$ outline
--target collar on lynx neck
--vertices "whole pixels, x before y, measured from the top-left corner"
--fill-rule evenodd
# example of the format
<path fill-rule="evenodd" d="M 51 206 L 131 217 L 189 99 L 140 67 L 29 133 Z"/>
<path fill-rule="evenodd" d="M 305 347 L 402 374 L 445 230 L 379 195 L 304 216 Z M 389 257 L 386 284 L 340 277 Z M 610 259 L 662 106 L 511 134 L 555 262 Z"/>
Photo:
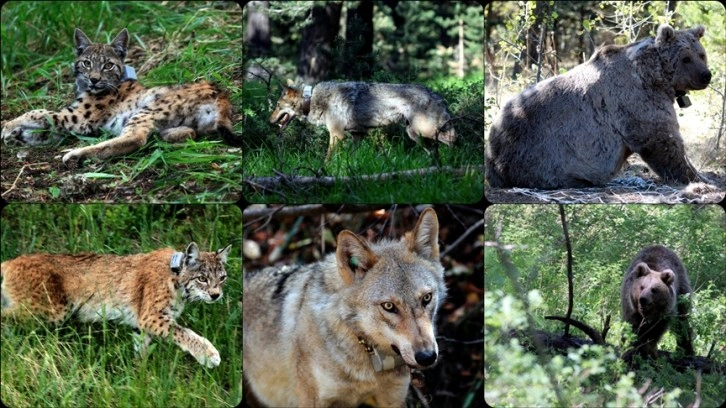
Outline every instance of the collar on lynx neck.
<path fill-rule="evenodd" d="M 309 85 L 303 85 L 303 111 L 304 115 L 308 115 L 308 114 L 310 110 L 310 104 L 312 93 L 313 86 Z"/>
<path fill-rule="evenodd" d="M 123 81 L 126 80 L 137 80 L 136 72 L 134 68 L 128 65 L 124 65 L 124 74 L 121 80 Z"/>
<path fill-rule="evenodd" d="M 174 275 L 178 275 L 181 271 L 184 258 L 184 253 L 182 252 L 175 252 L 172 256 L 170 262 L 170 268 Z"/>
<path fill-rule="evenodd" d="M 692 105 L 689 97 L 687 96 L 687 92 L 685 91 L 676 91 L 676 100 L 680 108 L 686 108 Z"/>
<path fill-rule="evenodd" d="M 404 360 L 399 355 L 381 357 L 376 348 L 362 337 L 358 337 L 359 342 L 364 348 L 369 355 L 375 372 L 379 372 L 396 368 L 405 365 Z"/>

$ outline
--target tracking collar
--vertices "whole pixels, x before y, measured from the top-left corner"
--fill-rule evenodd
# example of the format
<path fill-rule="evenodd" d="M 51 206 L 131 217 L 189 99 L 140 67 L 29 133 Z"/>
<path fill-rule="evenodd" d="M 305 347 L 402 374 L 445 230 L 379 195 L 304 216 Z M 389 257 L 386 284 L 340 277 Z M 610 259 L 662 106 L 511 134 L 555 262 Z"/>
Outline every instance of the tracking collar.
<path fill-rule="evenodd" d="M 178 275 L 181 272 L 182 268 L 182 264 L 185 254 L 181 252 L 175 252 L 172 256 L 170 262 L 170 268 L 174 275 Z"/>
<path fill-rule="evenodd" d="M 368 342 L 363 337 L 358 337 L 359 344 L 361 344 L 369 355 L 375 372 L 379 372 L 396 368 L 405 365 L 404 361 L 399 355 L 381 357 L 376 348 Z"/>
<path fill-rule="evenodd" d="M 676 91 L 676 100 L 680 108 L 686 108 L 692 105 L 689 97 L 687 96 L 687 92 L 685 91 Z"/>
<path fill-rule="evenodd" d="M 120 81 L 129 80 L 137 80 L 136 72 L 134 68 L 128 65 L 124 65 L 124 71 L 123 76 Z"/>
<path fill-rule="evenodd" d="M 303 114 L 307 116 L 310 110 L 310 105 L 312 94 L 312 92 L 313 86 L 309 85 L 303 85 Z"/>

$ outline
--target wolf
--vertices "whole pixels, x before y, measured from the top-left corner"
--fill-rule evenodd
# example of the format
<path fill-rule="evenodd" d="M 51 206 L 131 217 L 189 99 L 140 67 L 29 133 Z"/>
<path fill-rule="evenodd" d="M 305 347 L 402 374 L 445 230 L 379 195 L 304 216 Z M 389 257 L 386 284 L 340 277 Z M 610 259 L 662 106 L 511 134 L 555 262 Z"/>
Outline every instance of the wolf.
<path fill-rule="evenodd" d="M 345 131 L 349 131 L 355 136 L 361 136 L 368 129 L 405 121 L 407 135 L 416 142 L 419 136 L 437 140 L 451 146 L 456 138 L 455 129 L 449 124 L 450 116 L 443 99 L 437 94 L 422 85 L 352 82 L 322 82 L 314 86 L 306 86 L 300 87 L 283 85 L 282 93 L 268 121 L 272 124 L 278 123 L 281 129 L 285 128 L 294 117 L 303 118 L 315 125 L 325 125 L 329 133 L 329 144 L 326 158 L 330 158 L 336 144 L 345 138 Z"/>
<path fill-rule="evenodd" d="M 246 273 L 243 279 L 243 363 L 245 380 L 257 400 L 270 407 L 294 406 L 315 407 L 372 405 L 390 407 L 404 407 L 410 380 L 410 368 L 422 369 L 433 366 L 439 357 L 434 324 L 437 311 L 445 296 L 444 269 L 439 260 L 437 215 L 432 208 L 422 211 L 414 229 L 397 241 L 387 240 L 372 244 L 347 229 L 338 235 L 336 252 L 317 263 L 301 266 L 274 267 Z"/>

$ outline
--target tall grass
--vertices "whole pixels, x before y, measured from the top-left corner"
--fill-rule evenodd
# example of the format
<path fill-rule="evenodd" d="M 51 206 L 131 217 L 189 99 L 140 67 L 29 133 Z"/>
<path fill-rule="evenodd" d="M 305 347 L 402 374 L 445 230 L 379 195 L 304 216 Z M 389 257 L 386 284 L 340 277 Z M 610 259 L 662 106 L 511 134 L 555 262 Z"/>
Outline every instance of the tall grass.
<path fill-rule="evenodd" d="M 188 303 L 178 322 L 211 341 L 221 354 L 222 364 L 214 369 L 207 369 L 170 341 L 154 339 L 149 353 L 142 359 L 134 351 L 133 329 L 111 323 L 81 323 L 71 319 L 56 327 L 40 322 L 19 326 L 4 321 L 1 332 L 1 394 L 4 405 L 15 407 L 63 406 L 214 407 L 234 406 L 240 402 L 242 389 L 241 294 L 241 257 L 239 253 L 241 232 L 241 214 L 237 206 L 57 205 L 23 205 L 13 204 L 2 210 L 0 254 L 3 261 L 31 252 L 67 253 L 90 252 L 113 254 L 127 254 L 145 252 L 168 246 L 181 250 L 193 239 L 203 250 L 218 249 L 230 244 L 234 245 L 227 263 L 228 278 L 221 301 L 214 304 Z"/>

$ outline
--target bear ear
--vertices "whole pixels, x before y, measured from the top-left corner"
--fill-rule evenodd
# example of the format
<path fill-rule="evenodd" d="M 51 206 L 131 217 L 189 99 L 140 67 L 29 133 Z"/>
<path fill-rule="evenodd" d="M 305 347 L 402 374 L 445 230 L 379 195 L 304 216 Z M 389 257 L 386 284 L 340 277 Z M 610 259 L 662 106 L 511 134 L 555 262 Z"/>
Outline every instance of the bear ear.
<path fill-rule="evenodd" d="M 661 273 L 661 279 L 665 284 L 669 286 L 673 283 L 675 279 L 675 275 L 673 271 L 669 269 L 667 269 L 662 272 Z"/>
<path fill-rule="evenodd" d="M 699 39 L 703 37 L 705 33 L 705 27 L 703 26 L 698 26 L 689 31 L 698 39 Z"/>
<path fill-rule="evenodd" d="M 638 278 L 648 275 L 651 271 L 647 264 L 643 262 L 641 262 L 636 265 L 635 270 L 635 277 Z"/>
<path fill-rule="evenodd" d="M 675 31 L 671 26 L 663 24 L 658 29 L 656 40 L 656 45 L 658 46 L 668 42 L 675 38 Z"/>

